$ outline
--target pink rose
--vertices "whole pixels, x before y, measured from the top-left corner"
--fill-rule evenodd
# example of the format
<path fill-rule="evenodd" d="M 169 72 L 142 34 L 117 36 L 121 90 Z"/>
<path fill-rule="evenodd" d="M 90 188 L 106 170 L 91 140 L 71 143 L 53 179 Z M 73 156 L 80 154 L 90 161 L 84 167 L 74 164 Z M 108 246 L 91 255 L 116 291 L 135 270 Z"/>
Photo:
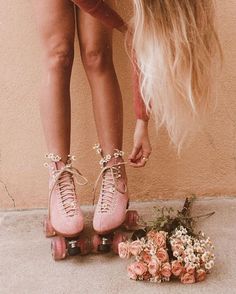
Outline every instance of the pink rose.
<path fill-rule="evenodd" d="M 186 269 L 186 271 L 190 274 L 195 274 L 195 268 L 193 268 L 190 266 L 189 265 Z"/>
<path fill-rule="evenodd" d="M 142 258 L 142 261 L 148 264 L 151 260 L 151 256 L 145 251 L 144 251 L 140 253 L 140 257 Z"/>
<path fill-rule="evenodd" d="M 145 263 L 141 262 L 136 262 L 132 265 L 134 266 L 134 271 L 136 275 L 141 276 L 145 273 L 147 272 L 147 265 Z"/>
<path fill-rule="evenodd" d="M 152 230 L 148 232 L 147 235 L 148 239 L 150 240 L 151 239 L 155 239 L 156 232 L 153 230 Z"/>
<path fill-rule="evenodd" d="M 143 279 L 146 281 L 150 280 L 150 279 L 152 276 L 148 271 L 143 275 Z"/>
<path fill-rule="evenodd" d="M 167 278 L 171 276 L 171 267 L 170 263 L 167 262 L 163 264 L 161 268 L 161 272 L 162 276 L 167 277 Z"/>
<path fill-rule="evenodd" d="M 194 274 L 191 274 L 187 272 L 188 273 L 183 274 L 181 277 L 181 282 L 184 284 L 190 284 L 195 283 L 195 278 Z"/>
<path fill-rule="evenodd" d="M 171 268 L 172 273 L 176 276 L 179 276 L 183 271 L 183 267 L 182 263 L 176 260 L 174 261 L 172 261 L 172 270 Z"/>
<path fill-rule="evenodd" d="M 158 271 L 159 271 L 160 265 L 159 261 L 155 259 L 153 259 L 149 262 L 148 267 L 148 269 L 149 273 L 153 276 L 155 276 Z"/>
<path fill-rule="evenodd" d="M 118 244 L 118 251 L 120 258 L 124 258 L 122 259 L 127 258 L 127 260 L 130 256 L 129 247 L 129 243 L 125 242 L 122 242 Z"/>
<path fill-rule="evenodd" d="M 130 244 L 129 249 L 130 253 L 135 256 L 139 255 L 141 253 L 142 249 L 142 242 L 139 240 L 135 240 L 137 241 L 134 241 Z"/>
<path fill-rule="evenodd" d="M 137 276 L 134 270 L 134 264 L 130 264 L 127 268 L 128 277 L 131 279 L 136 280 L 137 278 Z"/>
<path fill-rule="evenodd" d="M 161 233 L 163 232 L 157 232 L 154 240 L 155 240 L 156 243 L 158 247 L 166 247 L 166 237 L 164 233 L 165 232 Z"/>
<path fill-rule="evenodd" d="M 148 239 L 150 239 L 154 240 L 158 247 L 166 247 L 166 237 L 164 232 L 163 231 L 157 232 L 153 230 L 151 231 L 149 231 L 147 235 Z"/>
<path fill-rule="evenodd" d="M 201 269 L 200 269 L 196 271 L 196 278 L 197 282 L 199 282 L 205 280 L 206 276 L 206 274 L 205 270 Z"/>
<path fill-rule="evenodd" d="M 169 258 L 167 251 L 163 248 L 162 248 L 158 249 L 158 250 L 156 254 L 157 257 L 162 263 L 167 261 Z"/>

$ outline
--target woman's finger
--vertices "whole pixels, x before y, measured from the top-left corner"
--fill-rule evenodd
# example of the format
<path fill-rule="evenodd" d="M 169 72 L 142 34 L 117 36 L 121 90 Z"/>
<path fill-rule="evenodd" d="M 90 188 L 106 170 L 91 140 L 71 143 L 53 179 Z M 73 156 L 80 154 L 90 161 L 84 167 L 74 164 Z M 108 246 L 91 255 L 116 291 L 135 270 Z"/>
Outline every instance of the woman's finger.
<path fill-rule="evenodd" d="M 132 162 L 130 162 L 130 166 L 137 168 L 145 166 L 146 162 L 142 160 L 139 161 L 134 163 Z"/>
<path fill-rule="evenodd" d="M 142 157 L 143 151 L 142 150 L 142 148 L 136 156 L 135 160 L 136 162 L 140 160 Z"/>
<path fill-rule="evenodd" d="M 152 151 L 143 150 L 142 159 L 143 160 L 147 162 L 149 159 L 151 152 Z"/>
<path fill-rule="evenodd" d="M 132 151 L 128 158 L 130 160 L 135 161 L 136 160 L 138 155 L 140 151 L 140 149 L 141 147 L 134 146 Z"/>
<path fill-rule="evenodd" d="M 136 158 L 134 159 L 129 160 L 130 162 L 130 163 L 134 164 L 138 164 L 140 161 L 142 157 L 142 151 L 140 151 L 136 156 Z"/>
<path fill-rule="evenodd" d="M 131 166 L 136 167 L 144 167 L 149 159 L 150 153 L 152 152 L 147 151 L 143 151 L 141 154 L 141 155 L 137 161 L 136 162 L 132 162 Z"/>
<path fill-rule="evenodd" d="M 144 161 L 143 158 L 143 154 L 144 153 L 140 152 L 138 158 L 134 161 L 130 161 L 130 166 L 138 168 L 139 167 L 143 167 L 146 163 L 145 159 Z"/>

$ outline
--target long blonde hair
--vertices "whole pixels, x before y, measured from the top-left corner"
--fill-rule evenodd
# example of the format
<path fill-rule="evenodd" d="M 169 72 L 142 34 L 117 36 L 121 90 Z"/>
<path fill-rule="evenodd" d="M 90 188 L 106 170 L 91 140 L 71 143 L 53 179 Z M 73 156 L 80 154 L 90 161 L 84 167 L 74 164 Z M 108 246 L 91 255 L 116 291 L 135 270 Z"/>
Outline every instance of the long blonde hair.
<path fill-rule="evenodd" d="M 214 6 L 212 0 L 133 0 L 134 4 L 134 16 L 132 22 L 132 31 L 133 37 L 132 42 L 133 52 L 135 52 L 137 65 L 140 72 L 140 88 L 147 110 L 153 114 L 158 130 L 161 125 L 165 126 L 172 142 L 180 149 L 186 137 L 193 128 L 196 123 L 200 113 L 204 111 L 208 104 L 211 91 L 212 67 L 213 57 L 217 52 L 221 54 L 221 49 L 217 35 L 214 26 Z"/>

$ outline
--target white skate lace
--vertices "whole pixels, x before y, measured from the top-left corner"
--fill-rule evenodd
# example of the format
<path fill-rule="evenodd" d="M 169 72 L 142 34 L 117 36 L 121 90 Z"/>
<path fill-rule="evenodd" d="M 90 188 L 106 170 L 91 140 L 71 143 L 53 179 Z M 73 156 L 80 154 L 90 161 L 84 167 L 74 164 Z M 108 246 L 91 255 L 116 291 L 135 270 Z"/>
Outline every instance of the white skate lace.
<path fill-rule="evenodd" d="M 67 164 L 59 170 L 54 170 L 52 171 L 53 179 L 53 183 L 50 189 L 49 200 L 50 198 L 53 190 L 56 185 L 58 185 L 59 190 L 60 194 L 61 202 L 64 212 L 67 216 L 73 216 L 77 214 L 78 213 L 77 200 L 74 183 L 73 176 L 75 176 L 76 183 L 79 185 L 84 185 L 88 183 L 88 180 L 75 168 L 70 165 L 72 164 Z M 77 179 L 81 179 L 84 181 L 82 182 L 81 182 Z"/>
<path fill-rule="evenodd" d="M 117 187 L 116 179 L 122 178 L 121 177 L 121 173 L 120 169 L 122 164 L 127 164 L 127 162 L 122 162 L 109 166 L 104 167 L 101 171 L 95 183 L 93 201 L 93 205 L 95 201 L 95 195 L 97 186 L 99 181 L 102 175 L 102 184 L 100 194 L 100 199 L 98 205 L 99 209 L 101 213 L 105 213 L 109 211 L 111 208 L 113 203 L 115 190 L 123 194 L 127 192 L 127 186 L 125 183 L 124 186 L 125 187 L 124 191 L 120 190 L 118 186 Z"/>

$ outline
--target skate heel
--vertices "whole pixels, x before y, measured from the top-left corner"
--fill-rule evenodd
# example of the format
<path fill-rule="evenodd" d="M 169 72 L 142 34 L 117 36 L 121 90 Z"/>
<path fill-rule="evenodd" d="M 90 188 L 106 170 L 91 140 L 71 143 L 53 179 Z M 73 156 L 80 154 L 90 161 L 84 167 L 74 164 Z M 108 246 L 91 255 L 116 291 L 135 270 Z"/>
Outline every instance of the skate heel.
<path fill-rule="evenodd" d="M 126 230 L 131 231 L 133 230 L 138 226 L 139 216 L 138 212 L 135 210 L 130 210 L 126 212 L 126 217 L 124 222 L 123 225 L 126 229 Z"/>
<path fill-rule="evenodd" d="M 50 221 L 48 216 L 46 217 L 45 218 L 43 223 L 43 227 L 44 231 L 43 229 L 46 238 L 50 238 L 51 237 L 56 236 L 56 233 Z"/>

